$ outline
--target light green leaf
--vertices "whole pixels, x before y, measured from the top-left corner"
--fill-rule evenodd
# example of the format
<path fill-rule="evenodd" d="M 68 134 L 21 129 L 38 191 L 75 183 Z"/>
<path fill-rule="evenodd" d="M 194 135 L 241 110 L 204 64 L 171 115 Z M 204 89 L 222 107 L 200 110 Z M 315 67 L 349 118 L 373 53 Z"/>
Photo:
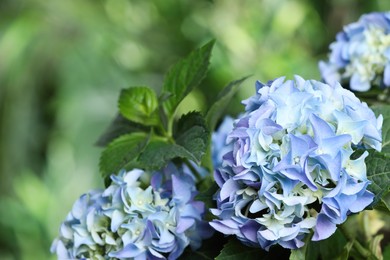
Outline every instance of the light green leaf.
<path fill-rule="evenodd" d="M 104 178 L 112 174 L 117 174 L 119 170 L 124 169 L 130 170 L 128 169 L 136 160 L 147 144 L 149 140 L 149 136 L 147 133 L 139 132 L 123 135 L 111 142 L 106 149 L 102 152 L 99 165 L 101 173 Z"/>
<path fill-rule="evenodd" d="M 194 87 L 198 86 L 205 76 L 207 72 L 212 49 L 214 44 L 214 39 L 202 47 L 191 52 L 189 56 L 181 60 L 177 63 L 167 72 L 162 89 L 162 95 L 167 97 L 167 93 L 172 94 L 164 101 L 163 106 L 165 111 L 168 116 L 172 116 L 179 104 L 184 98 Z"/>
<path fill-rule="evenodd" d="M 300 260 L 305 259 L 306 247 L 303 247 L 295 250 L 291 250 L 291 254 L 289 258 L 289 260 Z"/>
<path fill-rule="evenodd" d="M 354 243 L 353 241 L 350 241 L 346 243 L 344 247 L 339 256 L 334 259 L 336 260 L 348 260 L 349 258 L 350 252 L 352 248 Z"/>
<path fill-rule="evenodd" d="M 307 234 L 303 242 L 306 244 L 302 247 L 294 250 L 291 250 L 291 254 L 290 255 L 289 260 L 297 260 L 306 259 L 307 249 L 309 246 L 311 242 L 311 240 L 312 234 Z"/>
<path fill-rule="evenodd" d="M 159 121 L 158 120 L 158 116 L 155 112 L 158 106 L 158 100 L 156 94 L 153 89 L 143 86 L 136 87 L 132 87 L 127 89 L 123 89 L 121 92 L 118 103 L 121 114 L 126 118 L 137 123 L 145 125 L 157 125 Z"/>
<path fill-rule="evenodd" d="M 223 114 L 223 113 L 226 108 L 230 103 L 232 99 L 238 90 L 242 82 L 246 80 L 248 76 L 232 82 L 227 85 L 218 95 L 215 102 L 214 103 L 207 112 L 206 119 L 207 124 L 210 130 L 214 130 L 216 126 L 218 121 Z"/>
<path fill-rule="evenodd" d="M 376 115 L 378 117 L 381 113 L 383 117 L 382 136 L 382 153 L 389 154 L 390 156 L 390 105 L 377 105 L 372 107 L 372 109 Z"/>
<path fill-rule="evenodd" d="M 372 238 L 369 243 L 369 248 L 373 255 L 378 259 L 383 259 L 382 251 L 381 246 L 381 242 L 384 238 L 384 236 L 383 234 L 379 234 Z"/>
<path fill-rule="evenodd" d="M 195 159 L 194 161 L 199 164 L 203 155 L 204 155 L 208 144 L 209 138 L 209 131 L 207 130 L 205 120 L 199 112 L 191 112 L 182 116 L 178 122 L 178 126 L 175 132 L 174 136 L 177 144 L 183 147 L 192 154 Z"/>

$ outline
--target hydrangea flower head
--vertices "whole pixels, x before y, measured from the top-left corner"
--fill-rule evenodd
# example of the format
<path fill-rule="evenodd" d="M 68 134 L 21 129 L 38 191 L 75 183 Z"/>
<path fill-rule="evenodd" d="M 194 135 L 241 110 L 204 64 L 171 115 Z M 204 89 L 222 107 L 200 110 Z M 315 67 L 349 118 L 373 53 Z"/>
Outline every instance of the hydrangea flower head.
<path fill-rule="evenodd" d="M 224 156 L 223 165 L 213 173 L 220 188 L 216 195 L 217 207 L 210 211 L 219 218 L 210 224 L 221 233 L 235 235 L 245 244 L 269 249 L 273 245 L 278 244 L 286 248 L 295 249 L 303 246 L 302 238 L 307 234 L 314 230 L 313 240 L 323 240 L 336 231 L 336 225 L 344 222 L 349 214 L 361 211 L 373 201 L 374 195 L 366 189 L 371 182 L 367 181 L 365 159 L 368 154 L 366 150 L 357 160 L 350 156 L 358 149 L 381 149 L 381 133 L 382 117 L 376 117 L 371 109 L 365 103 L 361 103 L 352 92 L 342 88 L 339 83 L 331 85 L 312 80 L 307 81 L 296 75 L 294 80 L 277 79 L 267 84 L 256 83 L 257 94 L 243 102 L 246 112 L 237 119 L 233 129 L 227 137 L 230 149 Z"/>
<path fill-rule="evenodd" d="M 382 87 L 390 87 L 390 12 L 372 13 L 364 15 L 356 22 L 345 26 L 343 31 L 337 34 L 336 41 L 330 45 L 331 52 L 328 62 L 320 61 L 319 66 L 323 79 L 328 83 L 348 81 L 351 89 L 357 91 L 368 91 L 372 85 L 378 85 Z"/>
<path fill-rule="evenodd" d="M 210 236 L 212 231 L 206 222 L 202 220 L 205 210 L 204 204 L 193 199 L 197 193 L 193 177 L 182 168 L 178 168 L 172 164 L 167 166 L 164 170 L 152 174 L 151 179 L 152 185 L 142 189 L 139 178 L 149 173 L 136 169 L 128 172 L 122 171 L 117 176 L 111 175 L 112 184 L 103 191 L 92 191 L 82 196 L 74 205 L 72 210 L 61 227 L 59 237 L 53 242 L 52 251 L 61 259 L 175 259 L 179 257 L 187 246 L 191 246 L 194 250 L 200 247 L 202 239 Z"/>

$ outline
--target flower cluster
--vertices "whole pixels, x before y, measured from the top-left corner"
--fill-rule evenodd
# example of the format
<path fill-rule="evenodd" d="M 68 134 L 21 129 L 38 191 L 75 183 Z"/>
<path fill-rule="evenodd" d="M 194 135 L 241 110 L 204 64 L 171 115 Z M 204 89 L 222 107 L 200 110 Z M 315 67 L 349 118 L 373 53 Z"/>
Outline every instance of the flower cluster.
<path fill-rule="evenodd" d="M 112 183 L 105 191 L 92 191 L 82 196 L 74 205 L 72 210 L 62 224 L 60 230 L 60 236 L 53 242 L 52 249 L 60 259 L 165 259 L 175 259 L 182 254 L 184 249 L 189 245 L 195 250 L 201 246 L 201 240 L 211 235 L 212 231 L 206 222 L 202 220 L 205 209 L 204 203 L 192 200 L 197 193 L 193 177 L 184 169 L 178 169 L 173 164 L 169 164 L 163 171 L 154 173 L 150 177 L 146 172 L 137 169 L 127 172 L 123 171 L 117 176 L 111 175 Z M 145 189 L 141 188 L 139 179 L 149 177 L 151 185 Z"/>
<path fill-rule="evenodd" d="M 372 85 L 376 85 L 390 87 L 390 12 L 384 13 L 372 13 L 364 15 L 358 21 L 345 27 L 343 31 L 337 34 L 336 41 L 330 45 L 331 53 L 328 62 L 320 62 L 319 66 L 323 79 L 328 83 L 349 81 L 350 89 L 357 91 L 366 91 L 370 89 Z"/>
<path fill-rule="evenodd" d="M 214 174 L 216 182 L 220 188 L 216 194 L 217 208 L 210 211 L 219 218 L 210 223 L 215 229 L 225 234 L 235 235 L 244 243 L 251 246 L 259 246 L 267 250 L 273 245 L 278 244 L 285 248 L 294 249 L 304 246 L 302 240 L 307 234 L 314 230 L 313 240 L 323 240 L 336 231 L 336 225 L 344 222 L 349 214 L 361 211 L 373 201 L 374 195 L 366 189 L 370 183 L 366 175 L 366 166 L 364 160 L 367 156 L 369 148 L 381 150 L 381 134 L 382 116 L 376 118 L 372 110 L 365 103 L 361 103 L 352 92 L 342 88 L 339 83 L 331 85 L 312 80 L 307 81 L 297 76 L 294 81 L 281 78 L 267 84 L 256 83 L 257 94 L 243 102 L 246 112 L 236 120 L 233 131 L 228 135 L 228 141 L 232 144 L 230 149 L 223 157 L 223 166 L 216 170 Z"/>

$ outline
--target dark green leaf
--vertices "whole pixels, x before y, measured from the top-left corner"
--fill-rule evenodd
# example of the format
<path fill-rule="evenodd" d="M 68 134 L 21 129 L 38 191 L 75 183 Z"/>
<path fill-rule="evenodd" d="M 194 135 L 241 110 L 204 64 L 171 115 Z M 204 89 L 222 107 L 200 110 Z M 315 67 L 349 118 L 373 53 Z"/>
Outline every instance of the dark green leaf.
<path fill-rule="evenodd" d="M 214 130 L 218 121 L 223 114 L 223 113 L 226 108 L 230 103 L 232 99 L 238 90 L 242 82 L 246 80 L 248 76 L 241 79 L 232 82 L 227 85 L 218 95 L 215 102 L 214 103 L 208 111 L 206 117 L 206 121 L 208 126 L 210 130 Z"/>
<path fill-rule="evenodd" d="M 139 167 L 150 170 L 156 170 L 164 167 L 167 163 L 169 161 L 176 158 L 184 158 L 199 163 L 207 145 L 208 139 L 208 132 L 205 126 L 204 120 L 200 114 L 196 112 L 192 112 L 182 117 L 178 122 L 174 137 L 176 142 L 166 140 L 168 139 L 154 137 L 146 147 L 142 154 L 140 156 L 138 161 Z"/>
<path fill-rule="evenodd" d="M 383 117 L 382 136 L 382 153 L 389 154 L 390 156 L 390 106 L 388 105 L 377 105 L 372 107 L 373 110 L 378 117 L 381 113 Z"/>
<path fill-rule="evenodd" d="M 307 247 L 306 252 L 306 259 L 318 259 L 321 255 L 321 259 L 336 259 L 343 254 L 344 248 L 348 242 L 338 228 L 333 235 L 327 239 L 319 241 L 309 241 L 306 246 Z"/>
<path fill-rule="evenodd" d="M 199 193 L 195 198 L 196 201 L 202 201 L 205 205 L 207 209 L 214 208 L 216 208 L 216 203 L 213 199 L 214 194 L 216 193 L 218 189 L 218 185 L 213 180 L 210 175 L 210 177 L 208 177 L 203 180 L 202 181 L 199 186 L 202 188 L 202 186 L 209 186 L 208 189 L 199 192 Z M 204 218 L 205 220 L 210 221 L 216 217 L 209 211 L 207 211 Z"/>
<path fill-rule="evenodd" d="M 272 246 L 268 252 L 259 248 L 255 248 L 246 246 L 236 239 L 232 237 L 227 244 L 226 243 L 221 253 L 214 259 L 221 260 L 250 260 L 254 259 L 265 260 L 271 260 L 276 259 L 280 260 L 289 259 L 290 251 L 279 246 Z"/>
<path fill-rule="evenodd" d="M 186 248 L 185 252 L 181 255 L 179 259 L 192 260 L 210 260 L 215 259 L 215 258 L 220 252 L 223 247 L 223 245 L 227 242 L 227 238 L 219 232 L 215 232 L 213 236 L 210 238 L 203 241 L 202 242 L 202 247 L 194 251 L 189 247 Z"/>
<path fill-rule="evenodd" d="M 118 114 L 96 143 L 97 146 L 103 147 L 107 145 L 112 141 L 118 137 L 124 134 L 126 134 L 134 132 L 147 132 L 150 130 L 149 128 L 137 123 L 133 122 L 130 121 L 122 116 L 123 115 Z"/>
<path fill-rule="evenodd" d="M 390 194 L 388 191 L 388 193 L 383 195 L 381 199 L 375 205 L 375 209 L 382 212 L 382 213 L 389 214 L 390 216 Z"/>
<path fill-rule="evenodd" d="M 388 244 L 384 247 L 383 254 L 383 259 L 390 259 L 390 244 Z"/>
<path fill-rule="evenodd" d="M 174 136 L 177 144 L 185 148 L 189 152 L 193 155 L 194 161 L 199 164 L 203 155 L 204 155 L 208 144 L 209 138 L 209 132 L 206 127 L 205 120 L 199 112 L 191 112 L 182 116 L 178 122 L 178 126 L 175 132 Z"/>
<path fill-rule="evenodd" d="M 206 190 L 199 192 L 199 194 L 195 197 L 195 201 L 196 200 L 204 202 L 207 208 L 211 208 L 215 207 L 215 203 L 213 199 L 213 195 L 217 192 L 218 188 L 219 188 L 216 182 L 211 182 L 211 180 L 206 178 L 205 180 L 207 183 L 211 183 L 212 184 L 207 186 L 209 186 Z M 201 184 L 202 186 L 202 183 Z"/>
<path fill-rule="evenodd" d="M 209 130 L 214 131 L 217 123 L 226 108 L 230 103 L 232 99 L 238 90 L 242 82 L 249 77 L 244 77 L 244 78 L 234 81 L 228 84 L 218 95 L 214 104 L 211 106 L 206 115 L 206 122 Z M 206 150 L 206 153 L 202 161 L 202 165 L 209 170 L 213 172 L 213 165 L 211 157 L 211 148 L 209 145 Z"/>
<path fill-rule="evenodd" d="M 156 94 L 153 89 L 143 86 L 133 87 L 126 89 L 122 89 L 119 100 L 119 109 L 122 115 L 126 118 L 130 120 L 141 124 L 148 125 L 158 125 L 158 116 L 155 112 L 158 106 L 158 102 Z"/>
<path fill-rule="evenodd" d="M 143 152 L 140 156 L 138 161 L 139 167 L 148 170 L 157 170 L 162 168 L 170 161 L 175 158 L 185 158 L 191 160 L 196 160 L 192 153 L 187 150 L 183 147 L 177 144 L 169 143 L 166 141 L 158 139 L 150 141 Z"/>
<path fill-rule="evenodd" d="M 218 260 L 246 260 L 259 259 L 263 259 L 267 256 L 267 252 L 261 249 L 246 246 L 236 239 L 231 238 L 229 241 L 224 247 L 221 252 L 215 259 Z"/>
<path fill-rule="evenodd" d="M 367 172 L 367 177 L 372 183 L 366 188 L 375 194 L 375 199 L 371 206 L 375 206 L 389 190 L 390 184 L 390 158 L 384 154 L 377 152 L 371 152 L 369 156 L 366 158 Z"/>
<path fill-rule="evenodd" d="M 103 178 L 108 176 L 112 174 L 117 174 L 119 170 L 124 169 L 128 169 L 147 145 L 149 138 L 148 134 L 141 132 L 136 132 L 129 134 L 123 135 L 116 139 L 111 143 L 108 146 L 102 153 L 100 159 L 100 170 Z"/>
<path fill-rule="evenodd" d="M 173 115 L 178 105 L 184 98 L 194 87 L 198 86 L 205 76 L 207 72 L 212 49 L 215 41 L 211 41 L 202 47 L 191 52 L 190 55 L 177 63 L 167 72 L 162 89 L 162 96 L 166 95 L 167 92 L 173 94 L 162 104 L 168 116 Z"/>

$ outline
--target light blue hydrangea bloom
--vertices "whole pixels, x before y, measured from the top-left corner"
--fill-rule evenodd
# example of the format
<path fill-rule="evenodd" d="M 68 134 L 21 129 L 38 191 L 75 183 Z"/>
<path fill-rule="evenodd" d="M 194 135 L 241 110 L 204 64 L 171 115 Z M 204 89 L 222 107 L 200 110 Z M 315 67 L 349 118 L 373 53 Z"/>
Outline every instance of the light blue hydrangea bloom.
<path fill-rule="evenodd" d="M 92 191 L 82 196 L 74 205 L 72 210 L 61 227 L 59 236 L 53 243 L 51 251 L 57 254 L 59 259 L 177 259 L 188 245 L 194 250 L 201 246 L 201 241 L 212 235 L 212 230 L 207 223 L 202 219 L 205 212 L 205 204 L 193 199 L 197 193 L 194 178 L 183 168 L 178 168 L 171 163 L 164 169 L 149 176 L 151 185 L 143 189 L 139 180 L 150 173 L 137 169 L 128 172 L 122 171 L 116 176 L 111 176 L 112 184 L 103 191 Z"/>
<path fill-rule="evenodd" d="M 369 152 L 365 151 L 358 159 L 351 159 L 351 155 L 359 148 L 381 150 L 381 136 L 382 116 L 376 118 L 373 112 L 365 103 L 361 103 L 352 92 L 342 88 L 339 83 L 331 85 L 312 80 L 307 81 L 296 75 L 295 80 L 277 79 L 267 84 L 256 83 L 257 94 L 243 102 L 246 112 L 238 118 L 233 129 L 227 138 L 230 149 L 224 156 L 223 166 L 215 171 L 215 179 L 220 188 L 216 195 L 217 207 L 210 211 L 219 218 L 210 224 L 217 230 L 227 235 L 236 235 L 243 243 L 253 246 L 259 246 L 267 250 L 273 245 L 278 244 L 285 248 L 294 249 L 304 246 L 302 240 L 309 232 L 314 231 L 313 241 L 326 239 L 336 231 L 336 225 L 343 223 L 349 214 L 361 211 L 372 202 L 374 195 L 366 189 L 370 183 L 367 179 L 365 161 Z"/>
<path fill-rule="evenodd" d="M 327 62 L 321 61 L 319 66 L 323 79 L 328 83 L 333 83 L 334 81 L 345 82 L 349 82 L 351 90 L 360 91 L 366 91 L 370 89 L 372 85 L 378 85 L 382 87 L 390 87 L 390 12 L 372 13 L 364 15 L 356 22 L 345 26 L 343 31 L 337 34 L 336 41 L 330 45 L 331 53 Z"/>

